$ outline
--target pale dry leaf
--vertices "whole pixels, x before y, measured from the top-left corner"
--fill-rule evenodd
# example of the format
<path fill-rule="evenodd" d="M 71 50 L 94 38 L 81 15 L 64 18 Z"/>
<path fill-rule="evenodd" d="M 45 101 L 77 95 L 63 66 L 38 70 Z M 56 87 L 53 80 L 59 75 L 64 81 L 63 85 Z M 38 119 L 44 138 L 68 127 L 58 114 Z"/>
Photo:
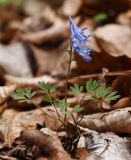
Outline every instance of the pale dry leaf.
<path fill-rule="evenodd" d="M 65 0 L 62 7 L 62 12 L 65 16 L 69 17 L 70 16 L 75 16 L 79 11 L 83 3 L 82 0 L 76 0 L 78 1 L 74 0 Z"/>
<path fill-rule="evenodd" d="M 127 26 L 131 27 L 131 9 L 129 10 L 125 13 L 123 13 L 118 16 L 116 21 L 121 24 Z"/>
<path fill-rule="evenodd" d="M 14 117 L 17 113 L 17 112 L 16 110 L 8 109 L 9 110 L 5 110 L 5 111 L 2 115 L 0 121 L 0 140 L 4 142 L 3 145 L 3 147 L 7 146 L 11 147 L 12 143 L 10 134 L 10 130 L 12 125 L 12 121 Z"/>
<path fill-rule="evenodd" d="M 9 86 L 1 86 L 0 89 L 0 104 L 1 104 L 6 101 L 12 92 L 16 89 L 16 85 L 11 85 Z"/>
<path fill-rule="evenodd" d="M 46 83 L 55 83 L 56 81 L 57 80 L 48 75 L 44 75 L 39 77 L 29 78 L 23 78 L 25 77 L 22 78 L 9 75 L 4 75 L 4 78 L 7 84 L 17 84 L 19 86 L 27 86 L 25 85 L 32 86 L 37 86 L 39 81 L 44 81 Z"/>
<path fill-rule="evenodd" d="M 124 55 L 130 58 L 131 58 L 131 53 L 130 55 L 131 47 L 131 31 L 129 27 L 127 26 L 120 25 L 116 24 L 109 24 L 102 27 L 100 27 L 95 31 L 94 35 L 98 43 L 100 48 L 110 55 L 114 57 L 119 57 Z"/>
<path fill-rule="evenodd" d="M 126 133 L 131 134 L 131 107 L 127 107 L 127 108 L 118 109 L 113 111 L 101 113 L 98 113 L 84 116 L 81 122 L 80 121 L 80 126 L 86 127 L 90 129 L 95 130 L 100 132 L 111 131 L 119 133 Z"/>
<path fill-rule="evenodd" d="M 29 61 L 28 56 L 29 56 L 28 52 L 29 53 L 26 47 L 23 43 L 19 42 L 15 43 L 11 43 L 10 45 L 4 45 L 0 44 L 0 66 L 4 71 L 5 73 L 15 75 L 13 76 L 28 77 L 32 77 L 32 72 Z"/>
<path fill-rule="evenodd" d="M 130 150 L 131 148 L 131 143 L 128 139 L 124 138 L 122 138 L 118 136 L 113 133 L 109 132 L 111 133 L 101 133 L 87 134 L 85 137 L 85 147 L 88 153 L 88 158 L 92 159 L 93 160 L 130 160 L 131 154 Z"/>

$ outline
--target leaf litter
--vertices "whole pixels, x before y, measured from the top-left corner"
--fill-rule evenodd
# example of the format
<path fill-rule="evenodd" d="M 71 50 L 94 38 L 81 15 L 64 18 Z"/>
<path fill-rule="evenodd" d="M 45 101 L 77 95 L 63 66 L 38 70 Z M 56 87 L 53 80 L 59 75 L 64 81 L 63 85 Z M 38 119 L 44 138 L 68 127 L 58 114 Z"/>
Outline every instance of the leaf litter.
<path fill-rule="evenodd" d="M 126 160 L 131 159 L 131 111 L 130 88 L 131 58 L 130 54 L 131 50 L 130 9 L 131 4 L 130 0 L 125 0 L 116 1 L 110 0 L 106 5 L 101 1 L 79 0 L 76 4 L 75 0 L 65 0 L 49 1 L 45 0 L 44 2 L 35 0 L 31 1 L 24 1 L 18 6 L 12 3 L 1 5 L 0 18 L 1 18 L 0 25 L 0 85 L 1 83 L 0 92 L 0 158 L 12 160 L 23 159 L 32 160 L 30 159 L 43 160 L 60 160 L 64 159 L 71 160 L 75 159 L 84 160 Z M 57 114 L 64 118 L 64 114 L 59 111 L 59 113 L 47 102 L 41 101 L 42 94 L 40 92 L 28 105 L 26 102 L 20 103 L 16 102 L 11 99 L 10 94 L 17 88 L 26 89 L 24 88 L 31 87 L 34 93 L 38 91 L 38 82 L 42 81 L 50 83 L 58 87 L 58 93 L 50 93 L 55 97 L 61 100 L 64 95 L 66 73 L 68 57 L 66 51 L 69 47 L 69 26 L 68 17 L 72 16 L 76 23 L 80 26 L 88 27 L 92 31 L 93 37 L 90 43 L 93 49 L 92 54 L 93 61 L 89 63 L 83 61 L 79 54 L 72 58 L 74 61 L 71 66 L 71 71 L 67 88 L 67 101 L 70 102 L 70 111 L 81 109 L 77 105 L 80 97 L 82 97 L 86 89 L 86 81 L 89 79 L 100 80 L 101 85 L 111 87 L 112 91 L 117 91 L 120 96 L 117 100 L 107 102 L 93 101 L 85 98 L 81 104 L 84 111 L 73 115 L 75 118 L 80 121 L 78 126 L 80 134 L 78 139 L 78 131 L 74 126 L 71 115 L 67 115 L 67 122 L 66 127 L 72 139 L 69 138 L 62 123 L 58 119 Z M 76 87 L 72 89 L 76 97 L 73 97 L 73 93 L 69 90 L 70 86 L 76 83 L 85 87 L 81 88 Z M 101 98 L 98 88 L 95 94 L 99 99 Z M 79 91 L 82 92 L 79 98 Z M 100 18 L 104 15 L 107 15 L 103 18 Z"/>

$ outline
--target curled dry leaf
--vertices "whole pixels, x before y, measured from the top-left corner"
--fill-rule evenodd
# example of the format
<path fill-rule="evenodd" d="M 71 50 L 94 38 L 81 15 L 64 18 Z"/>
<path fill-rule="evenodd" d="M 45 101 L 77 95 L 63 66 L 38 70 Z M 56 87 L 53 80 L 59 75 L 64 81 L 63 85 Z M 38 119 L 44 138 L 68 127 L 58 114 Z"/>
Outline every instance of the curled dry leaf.
<path fill-rule="evenodd" d="M 12 145 L 12 144 L 15 140 L 17 138 L 20 136 L 21 131 L 28 129 L 35 129 L 37 126 L 37 124 L 42 125 L 40 126 L 44 125 L 44 117 L 43 113 L 39 110 L 38 109 L 31 111 L 19 112 L 12 109 L 7 109 L 3 114 L 1 119 L 0 122 L 0 139 L 4 141 L 4 145 L 2 146 L 11 147 Z"/>
<path fill-rule="evenodd" d="M 114 109 L 117 109 L 126 107 L 131 106 L 131 98 L 129 97 L 126 97 L 122 98 L 110 108 Z"/>
<path fill-rule="evenodd" d="M 88 158 L 91 160 L 100 160 L 104 159 L 105 160 L 130 160 L 131 154 L 130 150 L 131 148 L 131 142 L 127 139 L 126 138 L 122 138 L 118 136 L 113 133 L 103 133 L 97 134 L 99 133 L 96 133 L 92 134 L 87 134 L 85 137 L 85 147 L 88 153 L 86 158 L 85 156 L 83 160 L 87 160 L 85 159 Z"/>
<path fill-rule="evenodd" d="M 31 86 L 37 86 L 39 81 L 44 81 L 46 83 L 54 83 L 57 81 L 51 77 L 47 75 L 41 76 L 42 77 L 28 78 L 23 78 L 25 77 L 22 78 L 9 75 L 4 75 L 4 78 L 7 84 L 17 84 L 19 86 L 28 86 L 26 85 Z"/>
<path fill-rule="evenodd" d="M 70 16 L 75 16 L 79 11 L 83 3 L 82 0 L 76 0 L 78 1 L 74 0 L 65 0 L 62 7 L 62 12 L 65 16 L 69 17 Z"/>
<path fill-rule="evenodd" d="M 52 25 L 53 26 L 51 26 L 48 28 L 44 30 L 39 31 L 34 33 L 25 33 L 21 35 L 21 38 L 24 40 L 37 44 L 42 44 L 46 42 L 54 42 L 54 41 L 56 42 L 65 38 L 66 36 L 67 38 L 67 34 L 69 27 L 69 26 L 68 22 L 66 22 L 63 20 L 59 18 L 55 18 L 55 20 Z"/>
<path fill-rule="evenodd" d="M 95 130 L 101 132 L 109 131 L 113 131 L 119 133 L 126 133 L 131 134 L 131 107 L 127 107 L 127 108 L 118 109 L 110 112 L 98 113 L 90 115 L 88 115 L 84 116 L 81 122 L 80 121 L 80 126 L 87 127 L 87 128 Z"/>
<path fill-rule="evenodd" d="M 0 104 L 3 104 L 1 103 L 5 102 L 12 92 L 16 89 L 16 85 L 9 85 L 11 86 L 6 86 L 0 87 Z"/>
<path fill-rule="evenodd" d="M 61 160 L 63 159 L 72 160 L 65 150 L 64 150 L 60 141 L 56 135 L 50 130 L 46 128 L 44 129 L 41 130 L 43 131 L 35 130 L 29 130 L 22 132 L 21 137 L 26 143 L 31 143 L 39 147 L 43 152 L 44 153 L 47 155 L 48 155 L 49 160 Z"/>

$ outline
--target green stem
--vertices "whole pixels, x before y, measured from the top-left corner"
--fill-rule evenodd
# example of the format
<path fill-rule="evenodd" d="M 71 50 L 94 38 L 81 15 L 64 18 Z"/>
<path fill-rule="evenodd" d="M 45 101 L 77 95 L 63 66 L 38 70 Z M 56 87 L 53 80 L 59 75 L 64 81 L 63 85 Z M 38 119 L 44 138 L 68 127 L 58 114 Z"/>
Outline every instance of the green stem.
<path fill-rule="evenodd" d="M 54 108 L 59 119 L 57 119 L 63 123 L 65 122 L 62 120 L 61 121 L 61 116 L 58 111 L 50 95 L 48 94 L 47 96 L 50 98 L 51 104 Z"/>
<path fill-rule="evenodd" d="M 68 66 L 66 79 L 65 90 L 65 100 L 67 104 L 67 99 L 68 87 L 68 83 L 70 72 L 71 65 L 73 53 L 72 48 L 71 48 L 69 52 L 68 50 L 70 57 L 69 58 L 69 62 Z M 66 115 L 65 113 L 64 121 L 66 121 Z M 67 112 L 67 109 L 64 111 Z"/>

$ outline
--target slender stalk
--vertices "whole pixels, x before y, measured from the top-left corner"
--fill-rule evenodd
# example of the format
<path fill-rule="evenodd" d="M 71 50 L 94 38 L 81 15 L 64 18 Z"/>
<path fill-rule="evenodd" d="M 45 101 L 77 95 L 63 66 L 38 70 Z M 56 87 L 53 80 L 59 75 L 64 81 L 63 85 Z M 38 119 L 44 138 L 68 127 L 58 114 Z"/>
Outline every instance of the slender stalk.
<path fill-rule="evenodd" d="M 58 117 L 58 121 L 59 119 L 63 124 L 64 122 L 65 121 L 61 120 L 61 116 L 58 111 L 50 95 L 48 94 L 49 99 L 50 97 L 51 103 L 51 104 L 54 108 Z"/>
<path fill-rule="evenodd" d="M 72 54 L 73 56 L 72 48 L 69 52 L 70 57 L 69 58 L 69 62 L 68 66 L 66 79 L 65 90 L 65 100 L 67 103 L 67 94 L 68 88 L 67 90 L 68 86 L 68 82 L 70 73 L 70 69 L 72 60 Z"/>
<path fill-rule="evenodd" d="M 68 87 L 68 83 L 70 72 L 71 65 L 73 53 L 72 49 L 71 47 L 69 52 L 68 50 L 69 54 L 70 58 L 69 56 L 69 62 L 68 66 L 66 79 L 65 90 L 65 100 L 67 104 L 67 99 Z M 66 119 L 67 115 L 65 113 L 64 121 L 66 121 Z M 67 109 L 64 111 L 67 112 Z"/>
<path fill-rule="evenodd" d="M 48 116 L 54 119 L 56 119 L 60 121 L 62 123 L 66 123 L 60 119 L 58 119 L 54 116 L 52 116 L 46 112 L 38 105 L 35 106 L 39 109 L 40 109 L 43 114 Z"/>

